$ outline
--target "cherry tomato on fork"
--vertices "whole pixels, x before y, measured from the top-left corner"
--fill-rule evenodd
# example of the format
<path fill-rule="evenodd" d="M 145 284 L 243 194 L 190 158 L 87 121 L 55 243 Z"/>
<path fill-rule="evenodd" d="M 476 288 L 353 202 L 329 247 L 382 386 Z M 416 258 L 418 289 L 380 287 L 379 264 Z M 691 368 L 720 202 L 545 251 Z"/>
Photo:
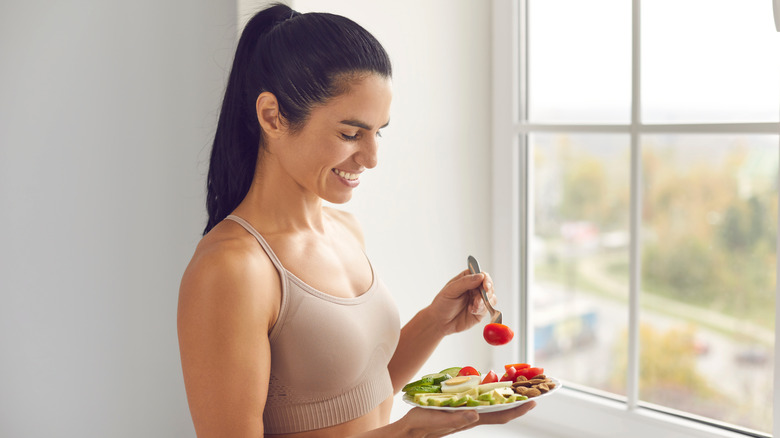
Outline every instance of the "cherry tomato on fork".
<path fill-rule="evenodd" d="M 514 335 L 513 331 L 506 325 L 495 323 L 488 323 L 483 330 L 483 336 L 488 343 L 495 346 L 499 345 L 503 345 L 511 341 Z"/>

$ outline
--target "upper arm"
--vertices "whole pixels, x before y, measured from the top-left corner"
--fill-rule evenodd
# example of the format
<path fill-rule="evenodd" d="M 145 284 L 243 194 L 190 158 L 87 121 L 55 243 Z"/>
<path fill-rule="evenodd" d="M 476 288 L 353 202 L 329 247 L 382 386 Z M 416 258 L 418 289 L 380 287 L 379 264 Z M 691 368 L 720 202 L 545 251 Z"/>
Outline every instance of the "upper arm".
<path fill-rule="evenodd" d="M 279 278 L 269 260 L 266 264 L 261 257 L 247 257 L 240 254 L 214 251 L 196 256 L 186 270 L 181 283 L 177 321 L 182 368 L 188 401 L 195 428 L 199 437 L 255 437 L 263 435 L 262 415 L 267 394 L 271 360 L 268 332 L 276 316 L 280 294 Z"/>

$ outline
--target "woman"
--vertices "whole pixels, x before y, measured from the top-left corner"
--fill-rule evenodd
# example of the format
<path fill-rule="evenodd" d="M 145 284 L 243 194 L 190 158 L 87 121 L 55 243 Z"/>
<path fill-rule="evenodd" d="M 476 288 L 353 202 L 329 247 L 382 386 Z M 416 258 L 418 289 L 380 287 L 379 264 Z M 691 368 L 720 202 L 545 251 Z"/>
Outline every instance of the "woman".
<path fill-rule="evenodd" d="M 479 424 L 502 423 L 523 414 L 533 407 L 533 402 L 502 412 L 478 415 L 473 411 L 441 412 L 415 408 L 396 423 L 388 424 L 393 394 L 413 378 L 444 336 L 470 328 L 482 318 L 484 311 L 477 294 L 480 286 L 493 293 L 488 275 L 461 272 L 442 289 L 432 302 L 401 329 L 397 309 L 366 256 L 360 226 L 350 214 L 324 207 L 322 202 L 346 203 L 359 183 L 361 173 L 376 166 L 378 132 L 389 123 L 391 66 L 388 56 L 375 38 L 354 22 L 340 16 L 316 13 L 300 14 L 283 5 L 274 5 L 251 18 L 239 41 L 215 135 L 208 178 L 208 225 L 181 282 L 178 324 L 182 364 L 189 405 L 198 437 L 258 437 L 264 434 L 297 437 L 332 437 L 441 436 Z"/>

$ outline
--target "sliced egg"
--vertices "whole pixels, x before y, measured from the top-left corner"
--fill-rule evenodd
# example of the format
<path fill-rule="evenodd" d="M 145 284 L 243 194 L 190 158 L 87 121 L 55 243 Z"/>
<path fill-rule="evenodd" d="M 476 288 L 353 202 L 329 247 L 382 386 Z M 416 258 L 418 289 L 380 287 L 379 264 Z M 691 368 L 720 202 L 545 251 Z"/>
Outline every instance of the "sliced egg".
<path fill-rule="evenodd" d="M 441 383 L 441 391 L 444 393 L 457 393 L 467 391 L 477 387 L 480 383 L 481 376 L 458 376 L 445 381 Z"/>

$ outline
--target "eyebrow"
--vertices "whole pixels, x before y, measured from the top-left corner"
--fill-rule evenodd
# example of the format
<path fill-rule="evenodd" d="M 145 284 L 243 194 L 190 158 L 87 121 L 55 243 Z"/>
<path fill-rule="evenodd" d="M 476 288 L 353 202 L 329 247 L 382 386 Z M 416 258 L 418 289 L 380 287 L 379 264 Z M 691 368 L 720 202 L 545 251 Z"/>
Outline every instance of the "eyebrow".
<path fill-rule="evenodd" d="M 372 127 L 365 123 L 358 120 L 352 119 L 346 119 L 348 120 L 343 120 L 339 123 L 343 124 L 360 128 L 367 130 L 372 130 Z M 382 129 L 388 126 L 390 122 L 389 121 L 378 129 Z"/>

